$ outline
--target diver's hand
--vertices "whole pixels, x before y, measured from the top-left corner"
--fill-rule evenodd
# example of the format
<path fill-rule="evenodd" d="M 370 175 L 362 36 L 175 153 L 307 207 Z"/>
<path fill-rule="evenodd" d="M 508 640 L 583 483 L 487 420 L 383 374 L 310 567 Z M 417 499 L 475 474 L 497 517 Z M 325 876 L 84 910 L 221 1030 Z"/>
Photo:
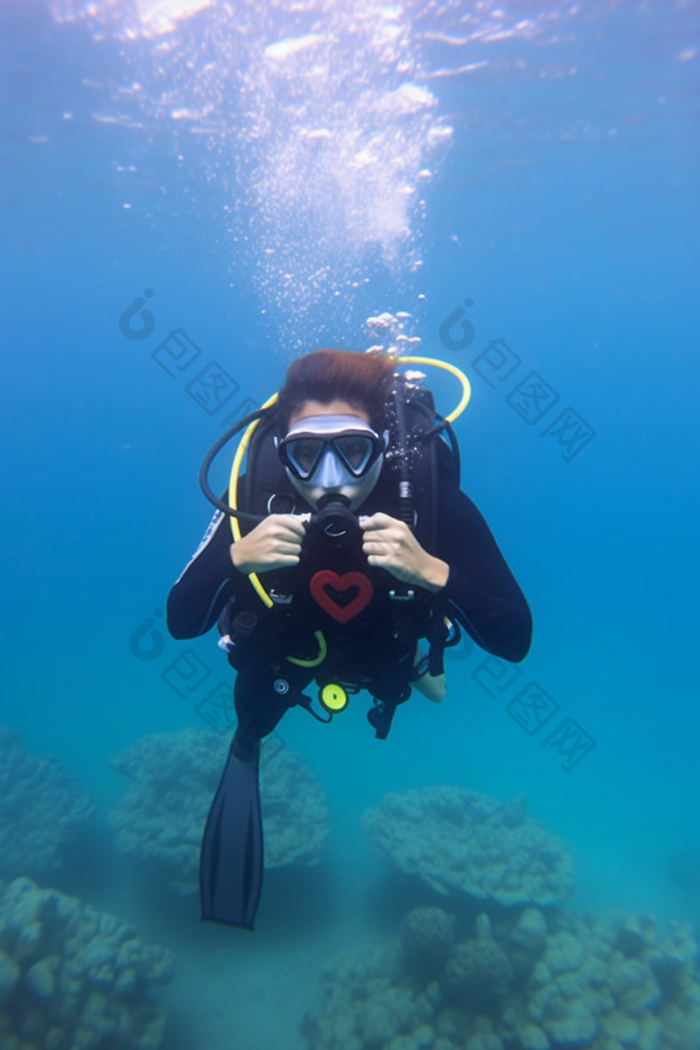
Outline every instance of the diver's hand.
<path fill-rule="evenodd" d="M 305 536 L 305 528 L 301 517 L 289 514 L 271 514 L 256 526 L 252 531 L 230 546 L 230 556 L 234 566 L 244 574 L 259 573 L 297 565 L 299 562 L 302 542 Z"/>
<path fill-rule="evenodd" d="M 447 563 L 429 554 L 421 545 L 405 523 L 386 514 L 380 512 L 370 516 L 360 516 L 359 523 L 363 533 L 363 549 L 370 565 L 384 568 L 400 581 L 419 586 L 431 591 L 437 591 L 446 585 L 449 574 L 449 567 Z"/>

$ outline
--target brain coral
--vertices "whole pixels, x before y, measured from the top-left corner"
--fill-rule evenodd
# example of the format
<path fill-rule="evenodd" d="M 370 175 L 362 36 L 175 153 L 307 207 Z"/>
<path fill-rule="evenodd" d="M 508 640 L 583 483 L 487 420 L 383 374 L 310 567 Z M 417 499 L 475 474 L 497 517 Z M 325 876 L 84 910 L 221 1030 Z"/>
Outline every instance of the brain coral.
<path fill-rule="evenodd" d="M 465 941 L 454 946 L 447 961 L 445 972 L 445 985 L 455 998 L 464 1004 L 470 1002 L 482 1009 L 494 1005 L 506 997 L 512 976 L 512 969 L 506 952 L 494 941 L 489 917 L 482 913 L 476 920 L 476 938 Z"/>
<path fill-rule="evenodd" d="M 406 966 L 418 979 L 433 976 L 444 964 L 454 940 L 454 919 L 439 907 L 416 907 L 405 917 L 401 925 L 400 938 L 403 958 Z"/>
<path fill-rule="evenodd" d="M 56 891 L 40 889 L 28 879 L 17 879 L 0 894 L 0 1045 L 3 1050 L 119 1050 L 155 1050 L 161 1043 L 165 1013 L 149 998 L 152 988 L 172 980 L 172 958 L 166 950 L 145 944 L 130 925 Z"/>
<path fill-rule="evenodd" d="M 573 888 L 573 861 L 570 850 L 540 822 L 526 815 L 524 802 L 520 797 L 506 804 L 474 791 L 458 787 L 440 786 L 386 795 L 379 806 L 364 813 L 363 826 L 371 841 L 404 872 L 414 873 L 439 892 L 461 891 L 480 898 L 491 898 L 503 904 L 548 904 L 567 896 Z"/>
<path fill-rule="evenodd" d="M 157 868 L 175 891 L 184 894 L 195 893 L 198 885 L 199 851 L 205 820 L 228 753 L 228 743 L 209 730 L 193 727 L 182 732 L 153 734 L 145 737 L 113 758 L 112 767 L 132 781 L 125 796 L 111 812 L 110 818 L 117 831 L 117 845 L 126 854 Z M 265 862 L 268 869 L 295 863 L 312 865 L 318 862 L 328 834 L 327 810 L 322 790 L 315 776 L 298 755 L 283 750 L 261 767 L 261 792 L 265 838 Z"/>
<path fill-rule="evenodd" d="M 51 756 L 39 758 L 26 753 L 17 735 L 8 727 L 0 727 L 0 874 L 7 879 L 21 875 L 42 876 L 53 872 L 61 866 L 63 849 L 71 833 L 91 816 L 93 807 L 87 796 L 78 792 L 64 772 L 58 760 Z"/>

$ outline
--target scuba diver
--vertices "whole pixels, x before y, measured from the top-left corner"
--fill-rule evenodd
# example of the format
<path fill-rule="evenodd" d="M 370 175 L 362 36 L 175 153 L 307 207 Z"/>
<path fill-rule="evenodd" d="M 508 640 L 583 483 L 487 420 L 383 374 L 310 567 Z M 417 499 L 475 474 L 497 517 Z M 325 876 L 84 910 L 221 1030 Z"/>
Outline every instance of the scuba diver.
<path fill-rule="evenodd" d="M 373 700 L 367 716 L 377 738 L 386 739 L 397 707 L 408 699 L 414 685 L 435 701 L 444 694 L 443 652 L 466 632 L 482 649 L 507 661 L 520 662 L 528 652 L 533 627 L 530 610 L 483 517 L 461 489 L 459 451 L 451 424 L 469 400 L 469 381 L 456 367 L 433 359 L 321 349 L 293 361 L 280 392 L 222 436 L 206 457 L 199 477 L 202 488 L 217 510 L 200 544 L 168 595 L 166 624 L 175 639 L 199 637 L 218 622 L 220 642 L 237 674 L 233 693 L 237 723 L 226 764 L 204 830 L 200 860 L 201 919 L 252 930 L 261 891 L 264 862 L 259 787 L 260 746 L 290 708 L 298 706 L 327 723 L 347 706 L 350 696 L 366 690 Z M 464 390 L 458 408 L 445 418 L 439 416 L 420 372 L 399 373 L 404 364 L 436 365 L 458 377 Z M 242 431 L 226 499 L 216 497 L 207 481 L 211 463 L 227 442 Z M 318 689 L 316 704 L 304 691 L 314 682 Z"/>

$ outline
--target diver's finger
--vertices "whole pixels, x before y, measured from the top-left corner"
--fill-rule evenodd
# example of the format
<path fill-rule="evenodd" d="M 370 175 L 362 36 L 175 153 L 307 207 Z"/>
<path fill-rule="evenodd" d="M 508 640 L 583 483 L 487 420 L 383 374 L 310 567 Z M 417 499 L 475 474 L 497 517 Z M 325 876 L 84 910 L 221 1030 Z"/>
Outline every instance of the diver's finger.
<path fill-rule="evenodd" d="M 291 555 L 280 556 L 276 558 L 274 567 L 280 568 L 298 565 L 300 560 L 299 555 Z"/>
<path fill-rule="evenodd" d="M 376 546 L 382 549 L 398 549 L 402 544 L 402 537 L 391 530 L 384 530 L 368 534 L 364 534 L 362 539 L 363 549 L 367 550 L 372 546 Z"/>
<path fill-rule="evenodd" d="M 266 516 L 263 520 L 263 524 L 267 524 L 270 527 L 285 526 L 295 528 L 299 527 L 304 528 L 304 516 L 289 514 L 280 514 L 274 513 Z"/>
<path fill-rule="evenodd" d="M 385 556 L 375 554 L 373 555 L 368 555 L 367 559 L 368 565 L 378 567 L 392 571 L 398 568 L 394 563 L 393 559 Z"/>
<path fill-rule="evenodd" d="M 371 541 L 365 540 L 363 543 L 363 551 L 367 554 L 378 554 L 382 555 L 392 553 L 398 550 L 398 544 L 390 542 L 380 538 Z"/>
<path fill-rule="evenodd" d="M 378 512 L 370 516 L 361 516 L 359 520 L 360 527 L 366 531 L 377 530 L 391 526 L 396 521 L 392 517 L 382 512 Z"/>
<path fill-rule="evenodd" d="M 302 539 L 302 541 L 306 534 L 304 522 L 292 515 L 280 515 L 280 524 L 285 530 L 294 534 Z"/>
<path fill-rule="evenodd" d="M 283 541 L 297 544 L 301 544 L 305 537 L 305 532 L 298 533 L 296 530 L 290 529 L 283 526 L 278 526 L 273 533 L 274 537 Z"/>
<path fill-rule="evenodd" d="M 290 517 L 292 516 L 278 516 L 276 521 L 269 519 L 268 534 L 275 538 L 286 538 L 295 541 L 301 542 L 306 534 L 303 525 Z"/>
<path fill-rule="evenodd" d="M 301 549 L 301 543 L 291 541 L 279 540 L 274 544 L 274 553 L 286 556 L 294 556 L 298 557 Z"/>

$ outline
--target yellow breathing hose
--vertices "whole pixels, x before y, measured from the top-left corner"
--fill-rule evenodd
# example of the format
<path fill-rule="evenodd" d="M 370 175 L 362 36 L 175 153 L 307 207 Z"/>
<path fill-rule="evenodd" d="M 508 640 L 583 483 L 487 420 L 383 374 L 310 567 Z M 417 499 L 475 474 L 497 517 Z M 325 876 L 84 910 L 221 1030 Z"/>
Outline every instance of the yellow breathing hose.
<path fill-rule="evenodd" d="M 253 434 L 261 419 L 256 419 L 245 430 L 237 449 L 232 466 L 229 485 L 229 505 L 234 510 L 238 510 L 237 491 L 239 474 L 242 461 Z M 269 608 L 273 606 L 273 602 L 261 584 L 257 574 L 250 573 L 249 578 L 254 588 L 265 605 Z M 231 516 L 231 525 L 234 542 L 238 542 L 242 538 L 238 519 Z M 275 403 L 278 396 L 277 391 L 264 404 L 261 408 L 266 409 Z"/>
<path fill-rule="evenodd" d="M 471 397 L 471 386 L 469 380 L 463 372 L 451 364 L 435 359 L 411 356 L 398 358 L 398 363 L 402 365 L 407 363 L 427 365 L 443 369 L 456 377 L 462 386 L 462 396 L 457 406 L 449 415 L 445 417 L 445 421 L 451 424 L 461 415 L 466 408 Z"/>
<path fill-rule="evenodd" d="M 396 357 L 397 367 L 407 364 L 425 365 L 440 368 L 454 375 L 459 381 L 462 387 L 462 396 L 456 408 L 444 419 L 451 424 L 463 413 L 469 402 L 471 395 L 471 386 L 467 377 L 463 372 L 451 364 L 435 359 L 411 356 L 411 357 Z M 256 419 L 244 431 L 233 460 L 228 491 L 229 504 L 233 510 L 238 510 L 237 492 L 240 469 L 247 447 L 261 419 Z M 266 607 L 270 608 L 274 604 L 262 585 L 256 573 L 249 573 L 249 580 Z M 231 525 L 234 542 L 238 542 L 242 538 L 238 519 L 231 515 Z M 263 404 L 262 409 L 266 409 L 276 402 L 278 396 L 276 392 Z M 308 664 L 299 660 L 292 661 L 303 665 L 312 666 L 321 660 L 317 659 Z"/>

